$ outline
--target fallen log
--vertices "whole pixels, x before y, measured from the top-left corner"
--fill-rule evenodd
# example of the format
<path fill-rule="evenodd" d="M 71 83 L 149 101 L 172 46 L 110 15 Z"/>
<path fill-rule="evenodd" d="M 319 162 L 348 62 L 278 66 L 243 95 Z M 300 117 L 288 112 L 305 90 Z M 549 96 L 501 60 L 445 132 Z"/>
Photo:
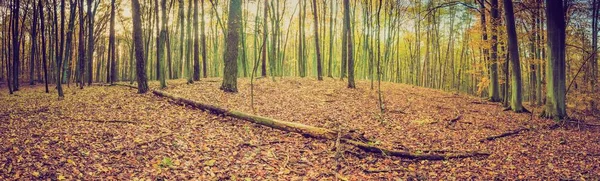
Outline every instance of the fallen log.
<path fill-rule="evenodd" d="M 505 132 L 501 134 L 487 137 L 480 140 L 479 140 L 480 142 L 491 141 L 496 139 L 510 136 L 518 134 L 522 132 L 528 131 L 531 129 L 527 128 L 518 128 L 520 129 L 513 130 L 506 132 Z"/>
<path fill-rule="evenodd" d="M 222 115 L 239 119 L 258 124 L 280 130 L 285 131 L 298 133 L 308 137 L 332 140 L 338 140 L 338 133 L 339 132 L 323 128 L 311 126 L 293 122 L 282 121 L 260 116 L 245 113 L 195 101 L 181 97 L 177 95 L 158 90 L 154 90 L 152 91 L 155 95 L 168 98 L 178 103 L 190 106 L 216 114 Z M 340 141 L 347 144 L 354 146 L 368 152 L 410 159 L 425 160 L 443 160 L 459 158 L 476 157 L 486 157 L 490 155 L 489 153 L 471 152 L 460 153 L 438 154 L 414 153 L 404 151 L 388 149 L 380 147 L 367 143 L 362 140 L 356 138 L 357 136 L 353 134 L 342 134 Z"/>

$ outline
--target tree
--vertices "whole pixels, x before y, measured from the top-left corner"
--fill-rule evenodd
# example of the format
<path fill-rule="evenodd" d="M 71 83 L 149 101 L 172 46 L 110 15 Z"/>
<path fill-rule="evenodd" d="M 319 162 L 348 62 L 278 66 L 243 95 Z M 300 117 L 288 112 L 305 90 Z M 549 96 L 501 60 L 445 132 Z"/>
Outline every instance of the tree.
<path fill-rule="evenodd" d="M 166 0 L 161 0 L 160 4 L 161 8 L 162 20 L 161 19 L 162 26 L 160 30 L 160 34 L 158 42 L 158 47 L 157 56 L 159 65 L 159 76 L 161 87 L 162 88 L 166 88 L 166 75 L 167 75 L 165 71 L 165 49 L 167 38 L 167 17 Z"/>
<path fill-rule="evenodd" d="M 546 80 L 547 82 L 546 87 L 547 91 L 546 98 L 546 104 L 542 116 L 557 119 L 562 119 L 567 117 L 566 108 L 566 77 L 565 46 L 566 48 L 565 39 L 566 35 L 565 28 L 565 13 L 563 7 L 563 0 L 546 0 L 546 7 L 547 37 L 547 45 L 549 49 L 549 58 L 546 65 Z"/>
<path fill-rule="evenodd" d="M 110 22 L 109 33 L 109 48 L 107 66 L 107 83 L 113 84 L 116 78 L 116 57 L 115 48 L 116 50 L 115 43 L 115 0 L 111 0 Z"/>
<path fill-rule="evenodd" d="M 145 62 L 144 57 L 145 57 L 143 41 L 141 20 L 140 5 L 138 0 L 132 0 L 132 6 L 133 32 L 134 46 L 136 62 L 136 73 L 138 88 L 138 93 L 147 93 L 148 89 L 146 70 Z"/>
<path fill-rule="evenodd" d="M 79 85 L 80 89 L 83 89 L 84 83 L 85 58 L 85 35 L 84 37 L 85 31 L 84 24 L 85 24 L 83 4 L 83 1 L 76 1 L 79 3 L 77 3 L 79 7 L 79 21 L 80 19 L 79 26 L 79 31 L 78 38 L 79 36 L 78 49 L 78 71 L 79 75 L 77 75 L 77 80 L 79 80 Z"/>
<path fill-rule="evenodd" d="M 194 46 L 193 66 L 194 71 L 193 76 L 193 80 L 195 81 L 199 81 L 200 76 L 199 57 L 199 45 L 198 26 L 198 0 L 194 0 L 194 7 L 193 26 L 194 30 L 193 31 L 194 37 L 193 48 Z"/>
<path fill-rule="evenodd" d="M 322 75 L 322 68 L 321 55 L 319 41 L 318 23 L 317 6 L 317 1 L 315 0 L 313 0 L 312 6 L 314 19 L 314 23 L 315 43 L 315 47 L 317 63 L 317 74 L 318 80 L 323 80 Z"/>
<path fill-rule="evenodd" d="M 347 51 L 345 52 L 342 50 L 343 53 L 346 53 L 345 57 L 347 58 L 347 67 L 343 67 L 342 66 L 342 70 L 347 68 L 348 74 L 348 88 L 355 88 L 354 73 L 354 61 L 353 42 L 353 38 L 350 21 L 350 15 L 349 0 L 345 0 L 343 1 L 344 5 L 344 25 L 345 37 L 342 38 L 347 42 L 343 46 L 343 47 L 347 47 Z M 344 57 L 344 55 L 341 56 Z"/>
<path fill-rule="evenodd" d="M 71 67 L 72 67 L 71 58 L 72 51 L 71 51 L 73 36 L 73 32 L 75 24 L 76 10 L 76 2 L 75 0 L 71 0 L 69 4 L 70 4 L 70 15 L 68 24 L 68 28 L 66 36 L 65 59 L 63 67 L 63 75 L 62 73 L 63 78 L 62 79 L 63 83 L 67 83 L 68 84 L 70 83 Z"/>
<path fill-rule="evenodd" d="M 592 93 L 596 93 L 600 91 L 600 90 L 597 86 L 598 78 L 598 42 L 598 38 L 599 26 L 598 28 L 600 9 L 600 2 L 597 0 L 593 0 L 592 5 L 592 55 L 589 72 L 591 77 L 589 78 L 590 82 L 591 91 Z M 596 112 L 597 110 L 596 103 L 594 99 L 590 99 L 590 105 L 592 112 Z"/>
<path fill-rule="evenodd" d="M 268 0 L 265 0 L 264 4 L 264 8 L 263 24 L 263 43 L 267 43 L 268 35 Z M 262 50 L 261 69 L 261 75 L 262 77 L 266 77 L 267 75 L 266 65 L 267 59 L 267 46 L 263 46 L 261 52 Z M 300 0 L 303 1 L 305 0 Z"/>
<path fill-rule="evenodd" d="M 192 0 L 190 0 L 190 4 L 188 7 L 188 12 L 186 28 L 186 37 L 187 35 L 186 42 L 186 50 L 185 69 L 187 81 L 188 85 L 189 84 L 193 83 L 193 79 L 192 62 L 192 50 L 191 52 L 193 42 L 192 31 L 192 26 L 193 22 L 192 21 L 193 14 L 192 16 L 193 9 Z"/>
<path fill-rule="evenodd" d="M 490 101 L 495 102 L 500 101 L 499 86 L 498 75 L 498 25 L 500 20 L 498 10 L 498 0 L 491 0 L 491 42 L 491 52 L 490 75 L 490 84 L 489 91 Z"/>
<path fill-rule="evenodd" d="M 19 28 L 18 26 L 19 22 L 19 18 L 20 0 L 14 0 L 13 3 L 12 10 L 12 14 L 11 16 L 13 20 L 11 25 L 12 31 L 12 42 L 13 48 L 12 46 L 13 55 L 12 53 L 13 59 L 12 69 L 13 87 L 12 91 L 18 91 L 19 89 L 19 63 L 20 59 L 19 54 L 20 56 L 19 49 L 20 42 L 19 35 Z"/>
<path fill-rule="evenodd" d="M 207 53 L 206 40 L 205 21 L 204 16 L 205 18 L 204 5 L 204 0 L 202 0 L 201 7 L 202 10 L 201 15 L 202 13 L 201 20 L 202 18 L 201 25 L 201 35 L 202 53 L 202 57 L 203 63 L 202 61 L 203 67 L 203 77 L 206 78 L 207 78 L 208 74 L 207 67 Z"/>
<path fill-rule="evenodd" d="M 511 99 L 511 109 L 516 112 L 522 112 L 526 111 L 522 104 L 522 85 L 520 65 L 519 55 L 519 51 L 516 31 L 515 24 L 513 6 L 511 0 L 504 0 L 505 16 L 506 22 L 506 26 L 508 37 L 508 46 L 512 68 L 511 85 L 512 90 Z"/>
<path fill-rule="evenodd" d="M 57 67 L 56 74 L 56 82 L 59 98 L 63 98 L 64 96 L 63 90 L 62 87 L 62 77 L 61 75 L 63 70 L 61 69 L 63 61 L 63 55 L 65 42 L 64 40 L 65 12 L 65 0 L 61 0 L 61 3 L 60 8 L 61 14 L 60 31 L 57 30 L 55 36 L 55 41 L 57 46 L 56 59 L 56 69 Z M 55 10 L 55 14 L 54 19 L 56 23 L 57 21 L 56 8 Z M 56 1 L 53 2 L 55 2 L 54 7 L 55 9 L 56 7 Z M 60 41 L 59 39 L 60 36 Z"/>
<path fill-rule="evenodd" d="M 92 12 L 92 6 L 93 0 L 87 0 L 87 5 L 88 29 L 87 51 L 86 55 L 87 63 L 87 80 L 88 86 L 92 84 L 93 78 L 92 64 L 93 62 L 94 46 L 95 42 L 94 35 L 94 24 L 95 8 Z"/>
<path fill-rule="evenodd" d="M 226 92 L 237 92 L 237 64 L 238 50 L 240 25 L 242 20 L 241 15 L 241 4 L 242 4 L 241 0 L 231 0 L 229 6 L 228 27 L 227 25 L 226 45 L 224 55 L 224 78 L 220 89 Z"/>
<path fill-rule="evenodd" d="M 35 61 L 37 45 L 37 28 L 38 16 L 38 12 L 36 8 L 37 7 L 34 3 L 33 6 L 33 19 L 31 23 L 31 52 L 30 56 L 31 54 L 30 69 L 30 85 L 34 85 L 35 84 L 34 75 L 35 65 Z"/>
<path fill-rule="evenodd" d="M 42 43 L 42 50 L 41 48 L 42 56 L 42 61 L 44 74 L 45 88 L 45 92 L 48 93 L 49 93 L 48 84 L 47 65 L 46 48 L 46 40 L 45 33 L 46 35 L 45 26 L 45 22 L 43 8 L 44 7 L 42 1 L 38 1 L 38 7 L 40 18 L 40 28 Z"/>

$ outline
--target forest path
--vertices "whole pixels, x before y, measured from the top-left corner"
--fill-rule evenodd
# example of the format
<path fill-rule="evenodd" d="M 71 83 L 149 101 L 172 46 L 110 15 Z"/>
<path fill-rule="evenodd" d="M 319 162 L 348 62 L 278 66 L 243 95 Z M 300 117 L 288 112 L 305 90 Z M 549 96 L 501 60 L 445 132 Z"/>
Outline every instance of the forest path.
<path fill-rule="evenodd" d="M 369 82 L 359 81 L 356 90 L 345 89 L 345 82 L 328 79 L 322 82 L 307 79 L 285 78 L 274 83 L 269 79 L 258 79 L 255 89 L 255 114 L 268 117 L 333 129 L 351 129 L 363 132 L 367 138 L 374 139 L 382 146 L 396 149 L 477 150 L 493 153 L 486 159 L 471 158 L 445 161 L 411 161 L 364 153 L 351 147 L 345 147 L 341 158 L 336 159 L 333 142 L 306 138 L 296 134 L 279 131 L 173 104 L 167 100 L 150 94 L 141 95 L 130 89 L 113 86 L 109 87 L 95 86 L 83 89 L 67 88 L 64 100 L 58 101 L 55 91 L 45 95 L 41 86 L 25 87 L 15 95 L 8 96 L 3 88 L 0 92 L 0 178 L 42 179 L 47 178 L 86 179 L 165 178 L 179 180 L 219 178 L 250 178 L 260 180 L 326 179 L 345 178 L 352 180 L 361 180 L 403 177 L 438 179 L 455 178 L 461 179 L 476 178 L 482 179 L 503 178 L 599 178 L 600 155 L 600 138 L 599 130 L 544 129 L 553 122 L 522 114 L 503 112 L 499 104 L 481 103 L 481 99 L 399 84 L 383 83 L 382 88 L 387 112 L 381 116 L 377 107 L 377 92 L 369 89 Z M 227 94 L 218 90 L 220 79 L 209 79 L 187 86 L 183 80 L 170 81 L 167 91 L 195 100 L 251 113 L 248 79 L 240 79 L 238 94 Z M 516 136 L 480 143 L 479 139 L 522 127 L 537 129 Z M 460 115 L 459 122 L 448 126 L 448 121 Z M 381 173 L 366 173 L 364 170 L 388 170 Z M 387 172 L 398 167 L 399 171 Z M 150 87 L 158 87 L 154 81 Z"/>

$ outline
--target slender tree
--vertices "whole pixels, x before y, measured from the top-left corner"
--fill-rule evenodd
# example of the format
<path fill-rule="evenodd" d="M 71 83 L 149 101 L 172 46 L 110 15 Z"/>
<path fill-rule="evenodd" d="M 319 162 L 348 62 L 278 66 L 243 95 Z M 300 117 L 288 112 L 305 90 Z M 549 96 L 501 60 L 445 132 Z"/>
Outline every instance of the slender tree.
<path fill-rule="evenodd" d="M 144 49 L 142 31 L 141 18 L 140 5 L 138 0 L 131 0 L 132 4 L 133 34 L 136 63 L 136 74 L 138 86 L 138 93 L 146 93 L 148 90 L 145 61 L 144 58 Z"/>
<path fill-rule="evenodd" d="M 40 29 L 42 44 L 41 43 L 42 49 L 41 48 L 42 56 L 42 61 L 44 74 L 45 90 L 46 93 L 49 93 L 48 82 L 47 65 L 46 46 L 46 40 L 45 33 L 46 35 L 45 26 L 45 22 L 43 8 L 43 3 L 42 1 L 38 1 L 38 9 L 40 17 Z"/>
<path fill-rule="evenodd" d="M 76 1 L 79 3 L 77 3 L 79 7 L 79 31 L 78 38 L 79 36 L 78 49 L 78 71 L 77 80 L 79 80 L 79 85 L 80 89 L 83 89 L 84 83 L 85 58 L 85 42 L 86 42 L 84 34 L 85 34 L 85 30 L 84 26 L 85 22 L 84 12 L 83 5 L 83 1 Z"/>
<path fill-rule="evenodd" d="M 159 66 L 159 72 L 160 70 L 159 76 L 161 87 L 162 88 L 166 88 L 166 77 L 167 75 L 165 71 L 165 49 L 167 38 L 167 15 L 166 0 L 161 0 L 160 4 L 161 8 L 162 20 L 161 19 L 162 26 L 160 30 L 160 34 L 158 44 L 158 49 L 157 53 Z"/>
<path fill-rule="evenodd" d="M 355 88 L 354 73 L 354 60 L 353 41 L 353 37 L 351 28 L 350 17 L 350 13 L 349 0 L 345 0 L 343 1 L 344 5 L 344 28 L 345 34 L 346 36 L 344 38 L 347 44 L 343 45 L 343 46 L 347 47 L 347 56 L 346 54 L 347 60 L 347 66 L 342 68 L 344 71 L 347 67 L 348 74 L 348 88 Z"/>
<path fill-rule="evenodd" d="M 195 81 L 199 81 L 200 77 L 199 56 L 200 56 L 199 52 L 199 48 L 198 23 L 198 0 L 194 0 L 194 7 L 193 26 L 194 30 L 193 31 L 194 37 L 193 48 L 194 46 L 193 66 L 194 73 L 193 74 L 193 80 Z"/>
<path fill-rule="evenodd" d="M 31 59 L 29 67 L 30 69 L 30 85 L 34 85 L 35 83 L 34 76 L 35 64 L 37 44 L 37 28 L 38 16 L 38 12 L 35 4 L 33 4 L 33 18 L 31 24 L 31 50 L 30 59 Z"/>
<path fill-rule="evenodd" d="M 314 22 L 315 23 L 313 27 L 314 27 L 315 39 L 315 47 L 317 63 L 317 76 L 318 80 L 323 80 L 322 73 L 321 50 L 320 52 L 319 32 L 318 29 L 317 1 L 315 0 L 313 0 L 312 7 L 313 12 Z"/>
<path fill-rule="evenodd" d="M 500 101 L 499 86 L 498 75 L 498 25 L 500 20 L 498 10 L 498 0 L 491 0 L 491 51 L 490 74 L 490 84 L 489 91 L 490 101 L 495 102 Z"/>
<path fill-rule="evenodd" d="M 242 20 L 241 15 L 242 10 L 241 9 L 242 4 L 241 0 L 231 0 L 229 6 L 229 11 L 227 31 L 226 40 L 226 48 L 224 54 L 224 64 L 225 62 L 224 71 L 224 77 L 222 85 L 220 89 L 226 92 L 237 92 L 237 64 L 238 50 L 240 25 Z"/>
<path fill-rule="evenodd" d="M 11 16 L 13 20 L 11 25 L 12 29 L 12 42 L 13 48 L 12 46 L 13 55 L 12 53 L 13 59 L 12 69 L 13 87 L 13 91 L 18 91 L 19 89 L 19 78 L 20 56 L 19 47 L 20 49 L 19 26 L 19 18 L 20 0 L 14 0 L 13 3 L 12 10 L 12 14 Z"/>
<path fill-rule="evenodd" d="M 87 69 L 87 80 L 88 86 L 92 84 L 93 78 L 93 69 L 92 65 L 94 57 L 93 58 L 94 52 L 94 46 L 95 42 L 94 33 L 94 24 L 95 8 L 92 12 L 92 5 L 94 1 L 95 0 L 87 0 L 87 12 L 88 24 L 87 28 L 88 32 L 86 60 L 87 66 L 86 71 Z"/>
<path fill-rule="evenodd" d="M 208 76 L 207 61 L 207 53 L 206 38 L 205 21 L 204 0 L 202 0 L 201 7 L 201 31 L 201 35 L 202 53 L 203 75 L 204 78 L 207 78 Z"/>
<path fill-rule="evenodd" d="M 268 4 L 268 0 L 265 0 L 264 4 L 264 8 L 263 24 L 263 42 L 266 43 L 267 43 L 268 37 L 268 31 L 269 33 L 268 24 L 268 9 L 269 11 Z M 263 46 L 261 52 L 262 50 L 261 69 L 261 75 L 262 77 L 266 77 L 267 76 L 267 72 L 266 68 L 267 64 L 267 46 Z M 303 1 L 305 0 L 300 0 Z"/>

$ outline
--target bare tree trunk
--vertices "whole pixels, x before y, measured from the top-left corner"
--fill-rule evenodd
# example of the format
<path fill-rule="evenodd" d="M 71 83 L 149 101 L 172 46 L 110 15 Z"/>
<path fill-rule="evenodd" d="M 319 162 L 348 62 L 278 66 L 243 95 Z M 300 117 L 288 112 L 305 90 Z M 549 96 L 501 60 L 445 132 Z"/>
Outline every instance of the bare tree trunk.
<path fill-rule="evenodd" d="M 547 42 L 550 52 L 550 57 L 547 63 L 546 70 L 546 78 L 547 82 L 546 87 L 547 91 L 546 98 L 546 105 L 542 116 L 557 119 L 562 119 L 567 117 L 566 108 L 566 92 L 565 47 L 566 47 L 565 40 L 566 36 L 565 29 L 565 13 L 563 7 L 563 0 L 546 0 Z"/>
<path fill-rule="evenodd" d="M 194 30 L 193 31 L 194 37 L 193 48 L 194 46 L 193 69 L 194 69 L 193 78 L 194 81 L 199 81 L 200 77 L 199 56 L 200 56 L 199 51 L 199 45 L 198 26 L 198 0 L 194 0 L 194 7 L 193 26 Z"/>
<path fill-rule="evenodd" d="M 87 27 L 88 31 L 87 50 L 86 56 L 87 62 L 87 80 L 88 86 L 92 84 L 93 80 L 93 62 L 94 56 L 93 58 L 94 50 L 94 21 L 95 11 L 96 10 L 92 11 L 92 6 L 93 0 L 87 0 L 87 11 L 88 25 Z"/>
<path fill-rule="evenodd" d="M 265 0 L 264 5 L 264 9 L 263 26 L 263 43 L 265 43 L 265 45 L 267 45 L 268 33 L 268 0 Z M 262 48 L 261 71 L 261 75 L 262 77 L 266 77 L 267 75 L 266 67 L 267 57 L 267 46 L 264 46 Z M 303 1 L 305 0 L 300 0 Z"/>
<path fill-rule="evenodd" d="M 323 80 L 322 74 L 322 70 L 321 55 L 319 38 L 318 25 L 317 5 L 317 1 L 315 0 L 313 0 L 312 6 L 314 19 L 314 23 L 315 43 L 315 47 L 317 63 L 317 76 L 319 81 Z"/>
<path fill-rule="evenodd" d="M 140 5 L 138 0 L 131 0 L 132 4 L 133 34 L 134 44 L 136 63 L 136 74 L 138 86 L 138 93 L 146 93 L 148 90 L 145 61 L 144 58 L 145 57 L 144 50 L 143 39 L 142 35 Z"/>
<path fill-rule="evenodd" d="M 522 104 L 522 85 L 521 74 L 518 45 L 517 36 L 515 25 L 513 6 L 511 0 L 504 0 L 505 15 L 508 38 L 508 47 L 511 59 L 512 69 L 513 75 L 512 73 L 511 79 L 512 85 L 511 109 L 516 112 L 521 112 L 526 111 Z"/>
<path fill-rule="evenodd" d="M 241 11 L 242 0 L 231 0 L 229 7 L 228 26 L 226 40 L 226 47 L 224 55 L 224 77 L 222 85 L 220 89 L 226 92 L 237 92 L 237 76 L 238 72 L 237 63 L 240 25 L 242 20 L 241 16 L 242 10 Z"/>
<path fill-rule="evenodd" d="M 38 16 L 38 12 L 35 4 L 33 4 L 33 18 L 31 26 L 31 52 L 30 56 L 31 59 L 29 67 L 30 69 L 30 85 L 34 85 L 35 83 L 34 77 L 35 61 L 36 57 L 37 39 L 37 28 Z"/>
<path fill-rule="evenodd" d="M 353 37 L 351 27 L 350 19 L 350 15 L 349 0 L 345 0 L 343 1 L 344 5 L 344 23 L 346 34 L 345 32 L 346 37 L 343 39 L 346 39 L 346 45 L 342 45 L 347 47 L 347 56 L 346 54 L 347 59 L 348 81 L 348 88 L 355 88 L 354 73 L 354 60 L 353 41 Z M 344 70 L 347 67 L 343 67 Z"/>

